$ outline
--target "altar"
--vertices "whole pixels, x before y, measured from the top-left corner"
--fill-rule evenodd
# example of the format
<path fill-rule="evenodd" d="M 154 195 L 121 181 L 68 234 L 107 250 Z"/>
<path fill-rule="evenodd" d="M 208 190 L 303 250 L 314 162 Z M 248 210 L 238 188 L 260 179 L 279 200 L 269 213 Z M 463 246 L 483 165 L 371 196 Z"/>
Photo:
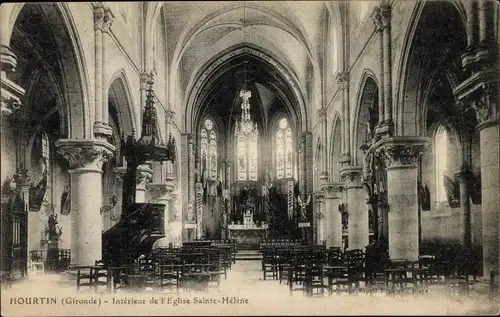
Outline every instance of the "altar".
<path fill-rule="evenodd" d="M 268 224 L 263 224 L 259 226 L 255 225 L 250 226 L 246 226 L 242 224 L 232 224 L 228 226 L 229 238 L 236 240 L 237 245 L 239 249 L 248 250 L 254 250 L 259 249 L 260 242 L 266 239 Z"/>
<path fill-rule="evenodd" d="M 252 250 L 259 249 L 260 242 L 266 238 L 267 234 L 268 225 L 265 223 L 258 225 L 254 222 L 253 215 L 253 208 L 247 208 L 243 216 L 243 224 L 233 224 L 228 225 L 229 238 L 236 240 L 236 243 L 239 249 L 248 250 Z"/>

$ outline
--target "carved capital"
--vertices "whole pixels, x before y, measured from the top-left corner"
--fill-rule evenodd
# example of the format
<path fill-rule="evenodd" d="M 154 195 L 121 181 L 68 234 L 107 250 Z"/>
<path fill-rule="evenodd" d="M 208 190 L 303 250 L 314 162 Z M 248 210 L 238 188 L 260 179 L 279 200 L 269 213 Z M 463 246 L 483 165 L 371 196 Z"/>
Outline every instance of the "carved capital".
<path fill-rule="evenodd" d="M 321 108 L 317 110 L 317 114 L 318 122 L 322 123 L 326 122 L 327 118 L 327 109 L 322 107 L 323 108 Z"/>
<path fill-rule="evenodd" d="M 172 198 L 170 194 L 174 191 L 174 186 L 170 184 L 166 183 L 150 183 L 145 186 L 151 195 L 153 200 L 156 201 L 160 199 L 169 200 Z"/>
<path fill-rule="evenodd" d="M 375 7 L 373 12 L 371 15 L 371 17 L 375 26 L 375 29 L 378 33 L 378 31 L 382 31 L 383 27 L 383 25 L 380 7 Z"/>
<path fill-rule="evenodd" d="M 100 3 L 98 3 L 94 5 L 94 26 L 95 30 L 102 30 L 104 21 L 105 13 L 105 7 Z"/>
<path fill-rule="evenodd" d="M 488 122 L 497 120 L 498 102 L 498 81 L 497 70 L 492 68 L 487 70 L 479 71 L 475 73 L 456 87 L 454 93 L 459 104 L 464 112 L 468 107 L 475 111 L 477 120 L 480 125 L 480 127 Z"/>
<path fill-rule="evenodd" d="M 341 180 L 341 181 L 345 183 L 345 186 L 347 189 L 352 188 L 362 188 L 363 177 L 362 172 L 362 167 L 356 166 L 348 166 L 350 167 L 342 168 L 340 172 Z"/>
<path fill-rule="evenodd" d="M 165 122 L 168 124 L 174 123 L 173 122 L 175 118 L 175 112 L 169 109 L 167 111 L 166 109 L 165 116 Z"/>
<path fill-rule="evenodd" d="M 114 15 L 109 7 L 104 8 L 104 12 L 102 24 L 102 32 L 109 32 L 112 24 L 114 20 Z"/>
<path fill-rule="evenodd" d="M 147 85 L 148 81 L 150 78 L 150 73 L 148 72 L 141 72 L 140 75 L 140 90 L 145 90 L 147 89 Z"/>
<path fill-rule="evenodd" d="M 422 137 L 395 137 L 384 139 L 376 145 L 375 154 L 377 157 L 385 161 L 386 166 L 390 167 L 405 166 L 417 166 L 419 159 L 424 152 L 428 143 L 428 138 Z"/>
<path fill-rule="evenodd" d="M 70 165 L 70 169 L 87 168 L 94 168 L 101 169 L 104 162 L 106 162 L 113 154 L 115 147 L 106 141 L 100 140 L 86 140 L 62 139 L 55 142 L 57 153 L 66 159 Z"/>
<path fill-rule="evenodd" d="M 344 184 L 339 182 L 328 182 L 330 183 L 323 184 L 321 188 L 321 189 L 325 195 L 326 200 L 327 199 L 340 199 L 344 190 Z"/>
<path fill-rule="evenodd" d="M 14 179 L 17 185 L 22 186 L 27 186 L 31 184 L 34 176 L 32 172 L 28 170 L 24 169 L 22 170 L 18 170 L 14 176 Z"/>
<path fill-rule="evenodd" d="M 345 89 L 348 87 L 349 83 L 349 72 L 337 72 L 336 77 L 337 83 L 341 89 Z"/>
<path fill-rule="evenodd" d="M 383 4 L 379 7 L 379 11 L 381 22 L 381 29 L 390 28 L 391 22 L 391 7 L 390 5 L 386 3 L 387 4 Z"/>

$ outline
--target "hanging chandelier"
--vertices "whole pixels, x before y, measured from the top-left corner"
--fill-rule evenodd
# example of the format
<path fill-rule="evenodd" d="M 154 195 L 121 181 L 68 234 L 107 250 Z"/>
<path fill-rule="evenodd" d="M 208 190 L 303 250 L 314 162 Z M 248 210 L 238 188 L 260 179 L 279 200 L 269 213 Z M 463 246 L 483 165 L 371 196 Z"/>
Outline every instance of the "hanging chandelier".
<path fill-rule="evenodd" d="M 236 126 L 236 134 L 241 137 L 248 138 L 252 139 L 258 137 L 258 131 L 257 124 L 253 122 L 250 116 L 250 104 L 249 99 L 251 96 L 251 91 L 243 89 L 240 93 L 240 96 L 243 100 L 241 104 L 242 113 L 241 118 L 237 121 Z"/>

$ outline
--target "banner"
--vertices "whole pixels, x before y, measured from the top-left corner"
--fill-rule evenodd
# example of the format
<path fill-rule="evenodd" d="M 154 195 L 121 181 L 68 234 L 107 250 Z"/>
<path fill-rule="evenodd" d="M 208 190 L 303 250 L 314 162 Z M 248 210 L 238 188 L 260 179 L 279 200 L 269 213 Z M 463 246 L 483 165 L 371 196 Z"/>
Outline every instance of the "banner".
<path fill-rule="evenodd" d="M 293 219 L 294 201 L 294 182 L 292 181 L 288 181 L 288 187 L 287 191 L 288 199 L 288 215 L 289 219 Z"/>

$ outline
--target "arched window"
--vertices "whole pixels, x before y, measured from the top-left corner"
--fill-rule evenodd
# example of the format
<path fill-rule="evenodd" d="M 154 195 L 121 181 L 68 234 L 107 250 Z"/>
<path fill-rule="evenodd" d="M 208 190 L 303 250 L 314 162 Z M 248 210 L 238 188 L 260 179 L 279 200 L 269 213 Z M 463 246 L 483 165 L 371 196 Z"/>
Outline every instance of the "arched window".
<path fill-rule="evenodd" d="M 287 119 L 284 118 L 279 121 L 278 129 L 276 133 L 276 177 L 279 179 L 285 178 L 289 178 L 293 177 L 293 140 L 291 128 L 289 127 Z"/>
<path fill-rule="evenodd" d="M 448 132 L 445 127 L 442 125 L 437 128 L 435 139 L 435 149 L 434 153 L 435 165 L 436 187 L 436 201 L 441 202 L 447 200 L 446 193 L 444 185 L 444 179 L 443 174 L 445 174 L 447 170 L 448 156 Z"/>
<path fill-rule="evenodd" d="M 214 125 L 211 119 L 205 119 L 203 127 L 201 131 L 201 141 L 200 139 L 201 147 L 201 155 L 202 167 L 207 173 L 211 178 L 217 178 L 217 134 L 214 128 Z"/>
<path fill-rule="evenodd" d="M 258 146 L 258 136 L 259 138 L 257 127 L 254 128 L 257 133 L 246 136 L 242 134 L 236 134 L 237 163 L 237 180 L 250 180 L 257 181 L 258 166 L 257 168 Z"/>

